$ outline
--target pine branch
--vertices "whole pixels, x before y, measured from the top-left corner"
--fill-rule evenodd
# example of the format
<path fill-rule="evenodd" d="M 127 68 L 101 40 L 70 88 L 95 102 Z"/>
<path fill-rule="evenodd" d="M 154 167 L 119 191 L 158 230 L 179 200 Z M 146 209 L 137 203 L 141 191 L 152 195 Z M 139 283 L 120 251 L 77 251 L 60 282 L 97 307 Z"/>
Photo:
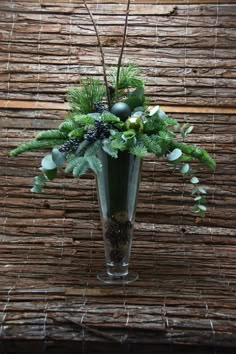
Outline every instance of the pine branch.
<path fill-rule="evenodd" d="M 41 140 L 48 139 L 46 140 L 53 139 L 66 139 L 67 137 L 67 133 L 61 131 L 57 129 L 52 129 L 50 130 L 42 131 L 37 134 L 35 138 L 37 140 Z"/>
<path fill-rule="evenodd" d="M 148 151 L 154 154 L 158 157 L 160 157 L 164 154 L 163 153 L 162 149 L 160 145 L 160 141 L 159 136 L 155 135 L 148 136 L 147 134 L 141 134 L 139 137 L 139 139 L 144 145 L 147 149 Z"/>
<path fill-rule="evenodd" d="M 212 170 L 214 170 L 216 166 L 215 160 L 211 158 L 211 157 L 206 150 L 198 147 L 197 146 L 184 143 L 185 142 L 180 143 L 176 141 L 171 141 L 170 145 L 170 149 L 172 150 L 175 148 L 176 148 L 180 149 L 183 153 L 192 157 L 196 159 L 202 163 L 206 165 Z"/>
<path fill-rule="evenodd" d="M 58 129 L 61 131 L 69 133 L 76 128 L 76 124 L 71 120 L 67 120 L 63 122 L 59 125 Z"/>
<path fill-rule="evenodd" d="M 110 77 L 111 83 L 112 81 L 113 86 L 117 87 L 118 91 L 130 88 L 136 88 L 136 90 L 132 92 L 131 96 L 137 97 L 141 100 L 143 100 L 144 92 L 144 81 L 141 77 L 141 70 L 134 64 L 128 64 L 127 66 L 123 66 L 120 68 L 119 77 L 119 81 L 117 84 L 117 76 L 118 68 L 113 68 L 115 69 L 111 70 Z M 127 96 L 125 92 L 121 92 L 121 94 Z M 139 94 L 142 93 L 142 95 Z"/>
<path fill-rule="evenodd" d="M 103 74 L 106 90 L 107 99 L 109 111 L 111 108 L 111 103 L 109 86 L 108 84 L 106 70 L 104 54 L 102 45 L 101 44 L 100 37 L 98 31 L 93 15 L 88 6 L 85 0 L 83 0 L 83 2 L 88 12 L 94 28 L 96 34 L 98 45 L 100 50 L 102 67 L 103 67 Z"/>
<path fill-rule="evenodd" d="M 74 87 L 69 89 L 67 94 L 67 98 L 72 108 L 72 112 L 69 119 L 76 121 L 76 117 L 83 116 L 94 111 L 94 104 L 100 101 L 104 96 L 106 91 L 104 87 L 98 79 L 90 78 L 81 81 L 81 88 Z"/>
<path fill-rule="evenodd" d="M 54 146 L 63 144 L 65 141 L 65 139 L 52 139 L 48 140 L 33 140 L 22 144 L 18 147 L 10 152 L 10 156 L 15 157 L 24 152 L 29 151 L 30 151 L 41 148 L 52 147 Z"/>
<path fill-rule="evenodd" d="M 117 97 L 118 92 L 119 80 L 120 70 L 122 59 L 124 49 L 126 38 L 127 29 L 128 25 L 128 20 L 130 4 L 130 0 L 128 0 L 127 5 L 126 11 L 125 24 L 124 28 L 122 44 L 121 49 L 120 55 L 118 60 L 117 71 L 116 85 L 115 90 L 115 97 Z"/>

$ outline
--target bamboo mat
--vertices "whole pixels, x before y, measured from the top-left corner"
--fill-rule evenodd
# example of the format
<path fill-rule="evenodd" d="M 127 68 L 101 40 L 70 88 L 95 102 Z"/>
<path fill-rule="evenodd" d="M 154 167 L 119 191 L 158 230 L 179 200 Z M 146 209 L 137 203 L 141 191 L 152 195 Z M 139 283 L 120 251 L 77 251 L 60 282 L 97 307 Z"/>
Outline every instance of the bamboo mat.
<path fill-rule="evenodd" d="M 191 228 L 184 230 L 176 227 L 176 235 L 170 235 L 167 224 L 160 227 L 149 224 L 149 229 L 145 223 L 137 223 L 130 269 L 139 271 L 140 279 L 129 285 L 120 287 L 103 285 L 96 279 L 96 275 L 103 267 L 103 254 L 102 243 L 99 236 L 91 235 L 90 243 L 82 233 L 75 240 L 70 233 L 66 232 L 63 241 L 59 238 L 50 246 L 50 238 L 42 242 L 42 235 L 34 246 L 18 242 L 9 244 L 5 243 L 0 255 L 1 263 L 1 340 L 39 340 L 43 343 L 49 341 L 57 342 L 62 340 L 77 341 L 131 344 L 182 344 L 195 346 L 204 345 L 215 347 L 236 347 L 235 264 L 235 234 L 224 230 L 224 236 L 219 237 L 213 228 L 209 235 L 209 229 L 202 227 L 201 231 Z"/>

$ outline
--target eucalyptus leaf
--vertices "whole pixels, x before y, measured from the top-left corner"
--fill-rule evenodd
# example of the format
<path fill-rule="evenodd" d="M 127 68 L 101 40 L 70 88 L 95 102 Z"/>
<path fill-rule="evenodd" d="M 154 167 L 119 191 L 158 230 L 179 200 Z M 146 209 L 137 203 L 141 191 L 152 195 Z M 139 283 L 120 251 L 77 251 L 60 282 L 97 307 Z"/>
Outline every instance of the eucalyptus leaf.
<path fill-rule="evenodd" d="M 182 138 L 184 139 L 186 135 L 185 136 L 185 131 L 183 130 L 182 129 L 180 133 Z"/>
<path fill-rule="evenodd" d="M 42 193 L 43 189 L 41 185 L 37 185 L 37 184 L 32 187 L 34 188 L 31 188 L 31 192 L 36 193 Z"/>
<path fill-rule="evenodd" d="M 193 126 L 189 126 L 186 130 L 185 132 L 185 136 L 190 133 L 191 133 L 194 127 Z"/>
<path fill-rule="evenodd" d="M 55 163 L 57 167 L 60 167 L 66 160 L 66 158 L 65 153 L 61 152 L 60 152 L 58 148 L 54 148 L 52 151 L 52 159 L 54 163 Z"/>
<path fill-rule="evenodd" d="M 202 197 L 203 196 L 198 196 L 194 198 L 194 201 L 201 201 Z"/>
<path fill-rule="evenodd" d="M 201 204 L 199 204 L 198 207 L 200 210 L 205 211 L 207 210 L 206 206 L 205 206 Z"/>
<path fill-rule="evenodd" d="M 46 178 L 43 174 L 39 174 L 41 175 L 34 177 L 34 184 L 37 185 L 43 186 L 45 184 Z"/>
<path fill-rule="evenodd" d="M 198 187 L 198 191 L 202 194 L 207 194 L 206 190 L 204 188 L 200 187 Z"/>
<path fill-rule="evenodd" d="M 196 177 L 192 177 L 190 181 L 192 184 L 196 184 L 199 183 L 199 179 Z"/>
<path fill-rule="evenodd" d="M 174 161 L 178 159 L 180 156 L 181 158 L 182 152 L 180 149 L 177 148 L 175 149 L 169 154 L 167 158 L 169 162 L 170 161 Z"/>
<path fill-rule="evenodd" d="M 161 119 L 165 119 L 167 116 L 165 112 L 161 109 L 159 109 L 158 112 L 158 117 Z"/>
<path fill-rule="evenodd" d="M 187 128 L 188 124 L 189 123 L 184 123 L 181 129 L 181 130 L 185 130 Z"/>
<path fill-rule="evenodd" d="M 202 187 L 198 186 L 192 189 L 192 194 L 200 193 L 203 194 L 207 194 L 206 190 Z"/>
<path fill-rule="evenodd" d="M 47 155 L 42 159 L 41 164 L 44 169 L 49 170 L 55 169 L 57 167 L 55 163 L 52 158 L 52 155 L 50 154 L 51 155 Z"/>
<path fill-rule="evenodd" d="M 199 205 L 194 205 L 192 209 L 193 209 L 193 210 L 198 216 L 199 217 L 204 217 L 205 215 L 203 210 L 199 209 Z"/>
<path fill-rule="evenodd" d="M 200 205 L 196 204 L 192 207 L 193 211 L 198 212 L 200 211 L 198 206 Z"/>
<path fill-rule="evenodd" d="M 190 169 L 190 165 L 187 163 L 186 163 L 181 167 L 180 171 L 183 175 L 184 174 L 188 173 Z"/>
<path fill-rule="evenodd" d="M 188 125 L 188 123 L 184 123 L 182 127 L 181 126 L 181 130 L 180 133 L 182 138 L 184 139 L 186 137 L 186 133 L 185 130 Z"/>
<path fill-rule="evenodd" d="M 199 193 L 199 187 L 196 187 L 192 189 L 191 194 L 194 194 L 192 195 Z"/>
<path fill-rule="evenodd" d="M 143 113 L 142 111 L 136 111 L 132 113 L 131 118 L 136 117 L 142 117 Z"/>
<path fill-rule="evenodd" d="M 46 171 L 45 173 L 46 177 L 50 180 L 53 180 L 57 175 L 57 168 L 53 169 L 51 169 Z"/>
<path fill-rule="evenodd" d="M 157 105 L 153 107 L 149 112 L 149 116 L 152 116 L 158 112 L 160 108 L 159 105 Z"/>
<path fill-rule="evenodd" d="M 198 211 L 198 216 L 202 218 L 206 217 L 205 216 L 205 213 L 201 210 Z"/>

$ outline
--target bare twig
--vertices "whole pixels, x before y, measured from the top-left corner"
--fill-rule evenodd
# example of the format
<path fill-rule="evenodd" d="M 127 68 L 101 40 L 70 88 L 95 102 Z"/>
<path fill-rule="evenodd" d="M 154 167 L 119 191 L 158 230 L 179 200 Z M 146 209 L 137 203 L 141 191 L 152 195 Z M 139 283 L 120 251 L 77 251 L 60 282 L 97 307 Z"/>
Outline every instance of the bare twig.
<path fill-rule="evenodd" d="M 110 92 L 108 83 L 107 78 L 105 62 L 104 54 L 102 45 L 100 39 L 97 27 L 92 13 L 87 4 L 85 0 L 83 0 L 83 2 L 88 12 L 94 28 L 96 34 L 98 45 L 100 50 L 102 67 L 103 67 L 103 74 L 106 90 L 107 99 L 108 105 L 109 111 L 111 107 L 111 105 Z"/>
<path fill-rule="evenodd" d="M 128 24 L 128 20 L 130 4 L 130 0 L 128 0 L 127 5 L 126 11 L 125 24 L 124 28 L 122 44 L 121 49 L 120 55 L 118 60 L 117 71 L 116 83 L 115 92 L 115 97 L 117 97 L 119 82 L 120 69 L 121 65 L 124 48 L 126 39 L 126 36 Z"/>

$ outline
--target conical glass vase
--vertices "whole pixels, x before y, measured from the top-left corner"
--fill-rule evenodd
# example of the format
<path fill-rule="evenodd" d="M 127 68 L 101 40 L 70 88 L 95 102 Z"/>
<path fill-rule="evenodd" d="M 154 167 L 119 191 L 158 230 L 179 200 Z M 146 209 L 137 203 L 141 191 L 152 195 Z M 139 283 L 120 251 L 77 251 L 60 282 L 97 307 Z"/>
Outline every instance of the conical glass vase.
<path fill-rule="evenodd" d="M 97 190 L 103 234 L 105 256 L 106 270 L 98 275 L 98 279 L 106 283 L 113 284 L 124 284 L 132 282 L 138 278 L 138 274 L 134 272 L 129 272 L 129 263 L 131 251 L 137 197 L 139 186 L 141 166 L 141 159 L 127 152 L 119 152 L 118 158 L 113 158 L 102 151 L 98 153 L 103 165 L 102 171 L 97 177 Z"/>

